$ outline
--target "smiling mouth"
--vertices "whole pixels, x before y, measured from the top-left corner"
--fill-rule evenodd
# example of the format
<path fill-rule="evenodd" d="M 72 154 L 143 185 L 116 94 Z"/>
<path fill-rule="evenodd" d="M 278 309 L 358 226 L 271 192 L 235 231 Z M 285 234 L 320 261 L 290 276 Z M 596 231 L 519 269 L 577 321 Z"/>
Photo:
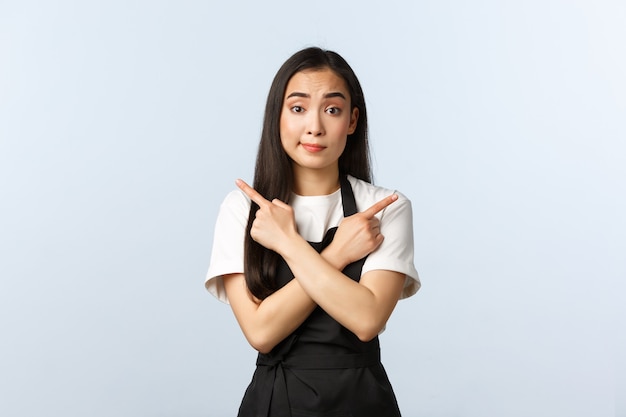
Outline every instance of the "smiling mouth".
<path fill-rule="evenodd" d="M 325 149 L 326 147 L 323 146 L 318 144 L 302 143 L 301 144 L 301 145 L 306 151 L 314 153 L 319 152 Z"/>

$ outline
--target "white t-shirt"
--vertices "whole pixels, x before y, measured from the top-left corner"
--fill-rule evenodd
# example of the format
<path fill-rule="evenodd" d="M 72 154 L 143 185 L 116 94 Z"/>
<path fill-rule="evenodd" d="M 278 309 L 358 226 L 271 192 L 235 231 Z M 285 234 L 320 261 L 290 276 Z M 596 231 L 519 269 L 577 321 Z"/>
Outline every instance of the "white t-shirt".
<path fill-rule="evenodd" d="M 389 270 L 405 274 L 406 278 L 401 298 L 406 298 L 416 293 L 420 287 L 419 277 L 414 265 L 414 252 L 411 201 L 396 191 L 399 199 L 377 214 L 384 239 L 381 245 L 367 257 L 362 269 L 362 275 L 371 270 Z M 244 238 L 250 206 L 250 200 L 244 193 L 237 189 L 228 194 L 221 205 L 216 224 L 210 264 L 205 283 L 207 290 L 221 301 L 228 303 L 222 280 L 223 275 L 244 272 Z M 290 204 L 294 211 L 298 233 L 306 240 L 312 242 L 320 242 L 328 230 L 339 225 L 343 217 L 341 190 L 328 195 L 318 196 L 305 196 L 293 195 Z M 358 211 L 362 211 L 395 192 L 349 176 L 347 177 L 352 187 Z"/>

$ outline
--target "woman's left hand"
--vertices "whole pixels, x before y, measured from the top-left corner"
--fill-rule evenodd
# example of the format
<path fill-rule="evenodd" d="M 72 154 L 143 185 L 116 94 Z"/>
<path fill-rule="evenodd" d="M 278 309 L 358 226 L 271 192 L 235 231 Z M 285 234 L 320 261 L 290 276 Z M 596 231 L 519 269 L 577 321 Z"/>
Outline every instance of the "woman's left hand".
<path fill-rule="evenodd" d="M 267 248 L 281 254 L 283 249 L 292 242 L 292 239 L 299 237 L 296 226 L 293 209 L 285 203 L 277 199 L 269 201 L 254 189 L 242 180 L 238 179 L 235 184 L 255 203 L 259 206 L 250 233 L 253 240 Z"/>

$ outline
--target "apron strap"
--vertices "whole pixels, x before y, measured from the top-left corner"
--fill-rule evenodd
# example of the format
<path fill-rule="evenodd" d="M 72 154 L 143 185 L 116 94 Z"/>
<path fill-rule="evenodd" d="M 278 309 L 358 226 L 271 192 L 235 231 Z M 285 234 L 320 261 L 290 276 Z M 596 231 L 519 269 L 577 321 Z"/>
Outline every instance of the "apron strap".
<path fill-rule="evenodd" d="M 342 201 L 344 217 L 348 217 L 358 212 L 354 195 L 351 185 L 346 175 L 340 173 L 340 181 Z"/>

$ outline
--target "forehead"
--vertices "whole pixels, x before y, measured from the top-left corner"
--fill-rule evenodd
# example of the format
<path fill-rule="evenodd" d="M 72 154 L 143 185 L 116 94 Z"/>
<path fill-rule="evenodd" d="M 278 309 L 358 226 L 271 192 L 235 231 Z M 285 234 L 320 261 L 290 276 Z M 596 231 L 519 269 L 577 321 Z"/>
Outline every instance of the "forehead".
<path fill-rule="evenodd" d="M 285 93 L 285 97 L 294 92 L 299 92 L 308 94 L 312 96 L 319 95 L 324 95 L 330 92 L 342 92 L 349 99 L 349 92 L 345 80 L 333 71 L 327 68 L 322 69 L 312 69 L 297 72 L 292 76 L 287 85 Z"/>

